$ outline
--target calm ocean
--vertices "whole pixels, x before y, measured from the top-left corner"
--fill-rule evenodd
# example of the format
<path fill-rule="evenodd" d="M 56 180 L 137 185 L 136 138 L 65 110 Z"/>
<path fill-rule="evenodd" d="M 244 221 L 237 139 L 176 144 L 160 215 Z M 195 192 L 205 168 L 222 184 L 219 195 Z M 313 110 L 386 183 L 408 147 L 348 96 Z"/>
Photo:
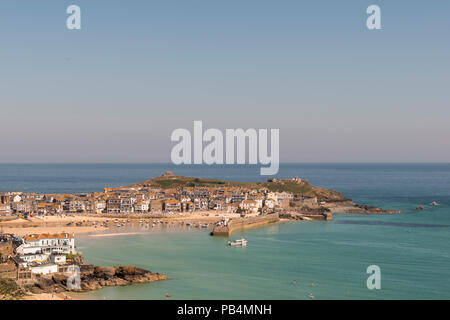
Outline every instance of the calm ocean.
<path fill-rule="evenodd" d="M 90 263 L 101 265 L 133 264 L 153 271 L 167 274 L 173 280 L 133 286 L 108 288 L 82 296 L 100 299 L 166 299 L 165 294 L 170 293 L 173 299 L 307 299 L 310 292 L 318 299 L 450 299 L 450 164 L 282 164 L 278 176 L 285 178 L 296 176 L 306 178 L 314 185 L 338 190 L 359 203 L 391 209 L 402 209 L 405 213 L 393 215 L 336 215 L 332 222 L 287 222 L 237 233 L 233 238 L 243 236 L 250 241 L 247 248 L 231 248 L 226 245 L 227 239 L 210 237 L 204 230 L 183 231 L 175 229 L 165 232 L 147 233 L 123 236 L 94 238 L 84 235 L 79 237 L 77 245 Z M 0 164 L 0 190 L 13 190 L 44 193 L 48 192 L 73 193 L 100 191 L 106 186 L 127 185 L 160 175 L 167 169 L 181 175 L 242 181 L 261 181 L 265 178 L 259 175 L 259 167 L 239 166 L 177 166 L 166 164 Z M 377 264 L 381 269 L 381 290 L 368 290 L 366 286 L 366 267 Z M 426 211 L 414 211 L 417 205 L 427 205 Z M 439 207 L 427 206 L 433 201 L 440 203 Z"/>

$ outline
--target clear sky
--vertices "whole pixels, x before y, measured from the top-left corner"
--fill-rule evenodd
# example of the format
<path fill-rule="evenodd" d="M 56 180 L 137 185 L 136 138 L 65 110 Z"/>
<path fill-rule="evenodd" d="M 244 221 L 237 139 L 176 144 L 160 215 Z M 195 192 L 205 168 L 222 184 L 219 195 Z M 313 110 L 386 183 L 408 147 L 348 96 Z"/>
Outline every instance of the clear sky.
<path fill-rule="evenodd" d="M 127 1 L 105 0 L 2 0 L 0 6 L 0 162 L 170 162 L 170 134 L 176 127 L 192 130 L 193 120 L 201 120 L 206 128 L 280 128 L 280 161 L 285 162 L 428 162 L 450 162 L 450 1 L 320 0 L 191 0 Z M 80 5 L 82 12 L 82 30 L 69 31 L 66 27 L 66 8 L 71 4 Z M 366 9 L 371 3 L 381 6 L 382 30 L 369 31 L 366 27 Z"/>

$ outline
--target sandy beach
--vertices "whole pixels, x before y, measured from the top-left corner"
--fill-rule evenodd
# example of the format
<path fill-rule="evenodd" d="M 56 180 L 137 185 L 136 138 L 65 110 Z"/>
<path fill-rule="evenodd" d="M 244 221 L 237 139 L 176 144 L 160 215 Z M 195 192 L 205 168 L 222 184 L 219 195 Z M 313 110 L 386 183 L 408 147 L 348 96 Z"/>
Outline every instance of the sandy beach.
<path fill-rule="evenodd" d="M 74 300 L 73 298 L 64 293 L 53 293 L 55 294 L 49 293 L 41 293 L 37 294 L 30 294 L 23 297 L 23 300 Z"/>
<path fill-rule="evenodd" d="M 128 226 L 138 226 L 141 222 L 149 224 L 155 221 L 160 221 L 164 224 L 172 225 L 174 224 L 179 225 L 183 222 L 187 222 L 201 224 L 205 223 L 212 224 L 220 220 L 224 217 L 231 218 L 237 218 L 240 214 L 219 212 L 213 211 L 203 211 L 194 213 L 172 214 L 162 217 L 154 217 L 146 215 L 131 215 L 116 217 L 113 215 L 85 215 L 81 214 L 75 215 L 66 215 L 66 214 L 51 216 L 37 216 L 26 219 L 19 218 L 0 222 L 0 233 L 11 233 L 20 236 L 32 234 L 55 233 L 59 233 L 63 232 L 77 234 L 81 234 L 103 232 L 107 230 L 111 230 L 111 235 L 129 234 L 137 230 L 126 230 L 130 228 L 121 229 L 116 227 L 116 220 Z M 101 225 L 109 221 L 108 227 Z M 99 237 L 107 235 L 99 233 Z"/>
<path fill-rule="evenodd" d="M 108 219 L 107 218 L 86 216 L 58 215 L 60 216 L 50 216 L 34 217 L 27 219 L 17 218 L 19 219 L 4 221 L 0 222 L 0 232 L 7 233 L 11 233 L 20 236 L 31 234 L 54 233 L 59 233 L 63 232 L 76 234 L 107 230 L 107 228 L 98 225 Z M 77 222 L 81 225 L 76 226 Z M 98 226 L 94 226 L 97 222 Z"/>

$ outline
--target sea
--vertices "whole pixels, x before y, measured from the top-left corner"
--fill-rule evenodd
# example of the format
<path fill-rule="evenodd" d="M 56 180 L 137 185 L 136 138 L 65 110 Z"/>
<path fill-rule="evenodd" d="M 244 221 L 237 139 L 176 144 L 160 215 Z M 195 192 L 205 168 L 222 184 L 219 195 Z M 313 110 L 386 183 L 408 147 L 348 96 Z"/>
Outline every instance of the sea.
<path fill-rule="evenodd" d="M 285 222 L 242 231 L 232 235 L 232 239 L 244 237 L 249 241 L 248 247 L 231 247 L 227 245 L 228 238 L 211 237 L 208 230 L 177 228 L 167 228 L 156 231 L 144 230 L 126 235 L 94 237 L 88 234 L 76 236 L 77 250 L 81 251 L 89 263 L 97 265 L 133 265 L 168 275 L 171 280 L 121 287 L 111 287 L 75 296 L 82 299 L 290 299 L 294 300 L 319 299 L 450 299 L 450 164 L 444 163 L 283 163 L 276 177 L 281 178 L 301 177 L 307 179 L 313 185 L 337 190 L 358 203 L 403 211 L 399 214 L 379 215 L 335 215 L 333 221 L 301 222 Z M 178 175 L 239 181 L 265 181 L 267 177 L 259 175 L 259 167 L 250 165 L 216 166 L 199 165 L 181 166 L 164 163 L 151 164 L 0 164 L 0 191 L 18 191 L 42 193 L 80 193 L 100 191 L 104 188 L 128 185 L 158 176 L 170 170 Z M 379 266 L 380 289 L 366 285 L 372 274 L 367 272 L 369 266 Z M 426 210 L 414 210 L 418 206 L 424 206 Z M 435 200 L 440 206 L 430 206 Z"/>

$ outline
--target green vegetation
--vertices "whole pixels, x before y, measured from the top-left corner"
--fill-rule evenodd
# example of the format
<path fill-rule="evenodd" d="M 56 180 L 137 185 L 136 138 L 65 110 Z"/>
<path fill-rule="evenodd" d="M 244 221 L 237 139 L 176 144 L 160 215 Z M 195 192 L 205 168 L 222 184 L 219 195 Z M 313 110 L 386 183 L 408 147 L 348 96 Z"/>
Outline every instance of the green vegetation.
<path fill-rule="evenodd" d="M 206 179 L 181 176 L 171 174 L 158 177 L 133 185 L 134 186 L 152 187 L 166 189 L 170 188 L 191 187 L 231 187 L 251 189 L 260 189 L 265 188 L 273 192 L 290 192 L 296 195 L 311 197 L 317 197 L 326 200 L 345 200 L 344 196 L 338 192 L 321 188 L 311 186 L 308 182 L 298 183 L 296 181 L 286 180 L 275 182 L 237 182 L 214 179 Z"/>
<path fill-rule="evenodd" d="M 306 196 L 315 196 L 314 190 L 313 187 L 308 184 L 298 184 L 294 182 L 285 182 L 283 183 L 265 183 L 265 187 L 274 192 L 292 192 L 290 193 Z"/>
<path fill-rule="evenodd" d="M 0 299 L 18 299 L 22 297 L 22 296 L 26 294 L 26 291 L 13 280 L 11 279 L 1 279 L 0 277 Z"/>
<path fill-rule="evenodd" d="M 209 187 L 214 186 L 225 185 L 226 183 L 225 181 L 209 179 L 203 179 L 187 177 L 175 176 L 173 177 L 161 177 L 150 180 L 138 185 L 143 185 L 156 187 L 164 189 L 182 187 Z"/>
<path fill-rule="evenodd" d="M 82 255 L 78 254 L 66 254 L 66 259 L 73 259 Z"/>

